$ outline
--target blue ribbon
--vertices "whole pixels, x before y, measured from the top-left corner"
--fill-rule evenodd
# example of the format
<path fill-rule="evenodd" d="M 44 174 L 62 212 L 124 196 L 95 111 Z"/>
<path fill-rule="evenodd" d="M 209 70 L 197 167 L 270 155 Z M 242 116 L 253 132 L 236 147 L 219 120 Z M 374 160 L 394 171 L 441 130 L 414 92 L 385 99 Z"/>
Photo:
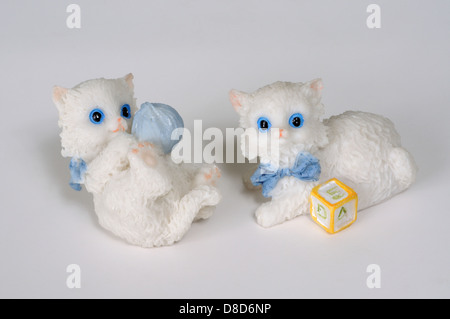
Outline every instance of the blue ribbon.
<path fill-rule="evenodd" d="M 271 197 L 269 194 L 281 178 L 288 176 L 292 176 L 304 181 L 318 181 L 320 176 L 321 170 L 320 164 L 318 159 L 309 153 L 305 152 L 300 152 L 297 156 L 296 160 L 292 168 L 284 168 L 280 169 L 269 164 L 260 164 L 258 168 L 251 177 L 251 182 L 256 186 L 262 185 L 262 193 L 264 197 Z"/>
<path fill-rule="evenodd" d="M 71 188 L 77 191 L 81 191 L 81 186 L 84 182 L 84 176 L 87 169 L 87 165 L 85 161 L 83 159 L 73 157 L 75 158 L 71 158 L 70 165 L 69 164 L 70 174 L 71 176 L 69 184 Z"/>

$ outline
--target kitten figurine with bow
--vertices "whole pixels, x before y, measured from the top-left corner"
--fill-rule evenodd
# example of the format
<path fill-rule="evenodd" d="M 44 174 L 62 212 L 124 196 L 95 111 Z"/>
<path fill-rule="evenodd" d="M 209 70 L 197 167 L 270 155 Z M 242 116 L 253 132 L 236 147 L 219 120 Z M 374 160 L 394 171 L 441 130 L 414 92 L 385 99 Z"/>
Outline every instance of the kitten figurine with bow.
<path fill-rule="evenodd" d="M 230 91 L 230 101 L 240 117 L 240 126 L 245 129 L 241 148 L 244 156 L 251 160 L 259 157 L 259 166 L 244 176 L 244 184 L 251 189 L 262 187 L 263 195 L 272 199 L 261 205 L 255 212 L 257 222 L 264 227 L 269 227 L 309 212 L 309 199 L 311 191 L 315 186 L 332 178 L 336 178 L 351 187 L 358 195 L 358 210 L 377 204 L 405 190 L 414 182 L 416 174 L 416 165 L 411 155 L 401 146 L 400 137 L 391 121 L 382 116 L 364 112 L 349 111 L 322 121 L 324 109 L 321 99 L 323 86 L 321 78 L 305 83 L 277 82 L 259 89 L 253 93 L 246 93 L 235 90 Z"/>
<path fill-rule="evenodd" d="M 173 129 L 183 127 L 182 119 L 174 109 L 167 105 L 144 103 L 138 112 L 134 95 L 133 76 L 130 74 L 120 79 L 96 79 L 83 82 L 71 89 L 56 86 L 53 90 L 53 100 L 59 112 L 59 125 L 62 130 L 61 135 L 62 153 L 63 157 L 70 157 L 71 187 L 80 191 L 82 184 L 93 194 L 95 209 L 99 222 L 103 227 L 132 244 L 147 247 L 170 245 L 181 239 L 188 230 L 194 220 L 208 218 L 222 197 L 213 182 L 219 177 L 219 170 L 214 166 L 183 164 L 174 164 L 169 153 L 175 142 L 167 139 Z"/>

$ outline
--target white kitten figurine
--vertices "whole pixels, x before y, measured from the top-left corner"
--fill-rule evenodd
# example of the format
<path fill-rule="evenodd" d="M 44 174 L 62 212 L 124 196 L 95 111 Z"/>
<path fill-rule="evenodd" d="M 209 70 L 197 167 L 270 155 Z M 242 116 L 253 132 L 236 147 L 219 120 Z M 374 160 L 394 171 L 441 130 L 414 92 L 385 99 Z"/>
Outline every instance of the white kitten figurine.
<path fill-rule="evenodd" d="M 53 99 L 59 112 L 59 125 L 62 129 L 61 138 L 63 156 L 72 158 L 70 166 L 72 188 L 80 190 L 83 183 L 88 191 L 93 194 L 95 209 L 99 222 L 103 227 L 132 244 L 147 247 L 170 245 L 181 239 L 188 230 L 194 220 L 209 217 L 222 197 L 213 185 L 220 172 L 215 166 L 195 166 L 187 164 L 175 164 L 162 146 L 130 134 L 134 114 L 137 110 L 134 94 L 133 77 L 130 73 L 122 79 L 97 79 L 86 81 L 70 89 L 54 86 Z M 152 126 L 159 122 L 171 123 L 171 117 L 177 112 L 167 106 L 147 103 L 137 131 L 154 137 L 156 131 Z M 152 116 L 169 116 L 169 118 L 152 118 Z M 156 107 L 160 107 L 169 112 L 162 112 Z"/>
<path fill-rule="evenodd" d="M 309 197 L 313 187 L 332 178 L 336 178 L 354 189 L 358 195 L 358 210 L 363 209 L 381 202 L 408 188 L 414 182 L 417 168 L 412 157 L 401 145 L 400 138 L 391 121 L 384 117 L 370 113 L 349 111 L 322 121 L 324 108 L 321 102 L 321 94 L 323 87 L 321 78 L 305 83 L 277 82 L 261 88 L 255 92 L 250 94 L 234 90 L 230 92 L 231 103 L 240 116 L 240 126 L 244 129 L 247 143 L 243 143 L 242 152 L 249 160 L 259 157 L 260 163 L 259 167 L 245 176 L 244 181 L 248 188 L 262 185 L 263 196 L 271 197 L 271 201 L 262 204 L 255 212 L 257 222 L 264 227 L 269 227 L 309 212 Z M 270 139 L 266 137 L 275 131 L 278 139 Z M 280 151 L 274 151 L 273 140 Z M 259 129 L 258 135 L 248 133 Z M 248 148 L 256 144 L 259 148 Z"/>

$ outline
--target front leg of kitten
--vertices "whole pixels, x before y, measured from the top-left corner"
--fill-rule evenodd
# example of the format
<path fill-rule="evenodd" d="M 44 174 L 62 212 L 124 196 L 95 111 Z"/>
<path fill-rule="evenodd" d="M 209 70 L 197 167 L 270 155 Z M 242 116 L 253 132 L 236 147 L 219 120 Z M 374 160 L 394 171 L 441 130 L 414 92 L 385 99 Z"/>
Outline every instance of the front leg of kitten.
<path fill-rule="evenodd" d="M 132 148 L 128 155 L 132 185 L 129 187 L 136 187 L 138 191 L 137 192 L 143 195 L 147 201 L 153 201 L 157 198 L 166 194 L 172 190 L 172 177 L 166 168 L 165 158 L 159 154 L 157 150 L 154 150 L 152 146 L 139 143 L 136 148 Z"/>
<path fill-rule="evenodd" d="M 101 152 L 97 157 L 87 164 L 87 168 L 85 180 L 85 185 L 87 190 L 92 193 L 101 193 L 106 183 L 110 180 L 112 176 L 127 168 L 128 164 L 127 155 L 129 151 L 129 147 L 133 142 L 133 137 L 125 133 L 118 133 Z"/>
<path fill-rule="evenodd" d="M 272 192 L 272 200 L 263 204 L 256 210 L 255 215 L 258 224 L 267 228 L 282 223 L 295 217 L 308 212 L 309 208 L 309 198 L 312 188 L 318 183 L 312 182 L 304 182 L 292 177 L 285 177 L 279 181 L 277 185 Z"/>

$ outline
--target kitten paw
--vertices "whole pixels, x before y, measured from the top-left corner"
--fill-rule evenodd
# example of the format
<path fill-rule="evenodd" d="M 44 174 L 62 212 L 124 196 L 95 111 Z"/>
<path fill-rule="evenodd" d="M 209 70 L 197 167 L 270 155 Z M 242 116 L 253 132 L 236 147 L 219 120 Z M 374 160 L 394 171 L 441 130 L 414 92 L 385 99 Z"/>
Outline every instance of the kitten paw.
<path fill-rule="evenodd" d="M 158 163 L 156 159 L 155 155 L 151 148 L 151 144 L 147 143 L 145 143 L 149 145 L 147 145 L 139 143 L 137 147 L 138 148 L 132 148 L 131 150 L 131 154 L 129 155 L 136 157 L 136 156 L 140 158 L 147 166 L 151 167 L 155 167 Z"/>
<path fill-rule="evenodd" d="M 131 153 L 129 154 L 130 162 L 135 162 L 140 160 L 150 167 L 155 167 L 158 163 L 158 162 L 154 153 L 151 148 L 145 147 L 141 144 L 138 144 L 138 148 L 133 148 L 131 149 Z"/>
<path fill-rule="evenodd" d="M 195 185 L 211 185 L 215 186 L 215 183 L 221 176 L 220 170 L 214 165 L 210 166 L 207 166 L 200 169 L 196 177 L 195 181 Z"/>
<path fill-rule="evenodd" d="M 144 150 L 141 155 L 141 156 L 143 160 L 148 166 L 153 167 L 157 165 L 157 161 L 153 153 L 149 150 Z"/>
<path fill-rule="evenodd" d="M 194 219 L 194 221 L 197 221 L 203 219 L 207 219 L 212 216 L 215 210 L 215 206 L 206 206 L 199 210 L 199 211 Z"/>
<path fill-rule="evenodd" d="M 265 228 L 267 228 L 271 227 L 280 223 L 279 218 L 278 220 L 277 212 L 273 210 L 271 206 L 264 204 L 263 204 L 256 210 L 255 215 L 256 220 L 259 225 Z"/>
<path fill-rule="evenodd" d="M 196 199 L 199 205 L 199 210 L 202 208 L 210 206 L 215 206 L 219 203 L 221 199 L 221 195 L 217 188 L 207 185 L 202 185 L 195 187 L 190 193 L 190 197 Z"/>

